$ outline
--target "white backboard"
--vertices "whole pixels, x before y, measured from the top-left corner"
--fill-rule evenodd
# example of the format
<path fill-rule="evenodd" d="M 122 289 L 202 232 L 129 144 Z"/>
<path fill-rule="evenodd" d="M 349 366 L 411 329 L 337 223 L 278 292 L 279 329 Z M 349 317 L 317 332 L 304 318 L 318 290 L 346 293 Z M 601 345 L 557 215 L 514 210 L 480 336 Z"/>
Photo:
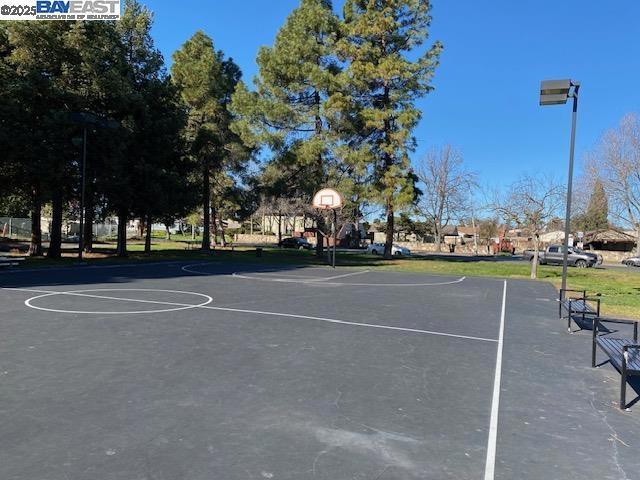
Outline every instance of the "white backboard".
<path fill-rule="evenodd" d="M 325 188 L 317 192 L 314 196 L 312 204 L 314 208 L 329 210 L 335 209 L 342 208 L 343 204 L 343 199 L 339 192 L 333 189 L 329 188 Z"/>

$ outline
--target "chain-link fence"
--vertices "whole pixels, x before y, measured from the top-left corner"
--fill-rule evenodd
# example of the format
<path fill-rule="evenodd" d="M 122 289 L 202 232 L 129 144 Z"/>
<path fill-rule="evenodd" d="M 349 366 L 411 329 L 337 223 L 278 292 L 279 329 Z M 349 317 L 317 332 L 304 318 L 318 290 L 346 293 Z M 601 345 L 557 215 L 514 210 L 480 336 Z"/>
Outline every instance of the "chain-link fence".
<path fill-rule="evenodd" d="M 15 239 L 29 239 L 31 235 L 31 219 L 27 218 L 4 217 L 0 217 L 0 236 Z"/>
<path fill-rule="evenodd" d="M 32 232 L 31 218 L 0 217 L 0 237 L 16 240 L 29 240 Z M 104 223 L 95 223 L 91 226 L 94 239 L 105 240 L 112 239 L 117 236 L 117 222 L 108 222 Z M 62 235 L 63 241 L 77 241 L 79 230 L 79 222 L 63 222 Z M 48 227 L 50 222 L 45 219 L 42 225 L 42 237 L 43 241 L 48 241 L 49 237 Z M 135 237 L 138 231 L 132 226 L 127 226 L 127 238 Z"/>

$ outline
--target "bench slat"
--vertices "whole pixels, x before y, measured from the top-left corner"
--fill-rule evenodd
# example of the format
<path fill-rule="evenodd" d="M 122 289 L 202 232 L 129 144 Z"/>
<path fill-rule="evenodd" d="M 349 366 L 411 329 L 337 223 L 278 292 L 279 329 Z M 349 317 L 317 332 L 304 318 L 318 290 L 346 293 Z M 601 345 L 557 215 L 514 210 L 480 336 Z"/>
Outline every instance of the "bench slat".
<path fill-rule="evenodd" d="M 622 368 L 623 355 L 622 352 L 624 346 L 636 344 L 633 340 L 627 339 L 604 337 L 598 337 L 596 341 L 598 345 L 609 357 L 613 365 L 619 370 Z M 628 352 L 627 371 L 640 372 L 640 349 L 630 349 Z"/>
<path fill-rule="evenodd" d="M 575 299 L 573 300 L 563 300 L 562 305 L 565 310 L 575 313 L 595 314 L 596 310 L 590 305 L 582 299 Z"/>

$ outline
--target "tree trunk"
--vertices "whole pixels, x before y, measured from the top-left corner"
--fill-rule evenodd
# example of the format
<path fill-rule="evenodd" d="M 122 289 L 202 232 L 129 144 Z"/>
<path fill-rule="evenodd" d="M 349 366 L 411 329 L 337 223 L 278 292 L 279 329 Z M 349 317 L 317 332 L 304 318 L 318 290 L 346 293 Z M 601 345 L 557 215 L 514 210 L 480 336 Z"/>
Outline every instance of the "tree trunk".
<path fill-rule="evenodd" d="M 387 218 L 386 233 L 386 238 L 384 252 L 384 259 L 390 259 L 393 254 L 392 250 L 394 230 L 394 207 L 392 193 L 386 199 L 386 214 Z M 387 83 L 385 82 L 383 95 L 381 104 L 383 108 L 388 108 L 390 103 L 390 89 Z M 389 120 L 387 117 L 384 121 L 384 142 L 389 143 L 389 138 L 391 134 L 391 125 Z M 390 153 L 386 152 L 384 155 L 385 173 L 389 171 L 393 165 L 394 160 Z"/>
<path fill-rule="evenodd" d="M 220 218 L 220 223 L 221 241 L 221 245 L 226 248 L 225 230 L 223 221 Z"/>
<path fill-rule="evenodd" d="M 318 256 L 318 252 L 321 252 L 320 253 L 319 257 L 322 258 L 324 254 L 325 240 L 325 236 L 322 234 L 318 233 L 319 231 L 318 229 L 316 232 L 317 237 L 316 252 L 316 256 Z M 326 247 L 328 251 L 329 248 L 328 241 Z"/>
<path fill-rule="evenodd" d="M 28 254 L 31 256 L 42 256 L 42 241 L 41 218 L 42 202 L 39 189 L 35 188 L 33 191 L 33 202 L 31 216 L 31 237 L 30 246 Z"/>
<path fill-rule="evenodd" d="M 87 253 L 91 253 L 93 246 L 93 224 L 95 212 L 92 195 L 89 191 L 85 198 L 85 206 L 84 229 L 84 251 Z"/>
<path fill-rule="evenodd" d="M 441 252 L 442 240 L 442 235 L 441 230 L 440 228 L 436 226 L 435 229 L 436 230 L 435 234 L 436 248 L 437 252 Z"/>
<path fill-rule="evenodd" d="M 531 279 L 536 279 L 538 270 L 539 258 L 539 237 L 536 233 L 534 236 L 534 254 L 531 263 L 531 276 L 530 274 Z"/>
<path fill-rule="evenodd" d="M 316 257 L 320 258 L 323 257 L 324 247 L 324 236 L 317 232 L 316 233 L 316 237 L 317 241 L 316 246 Z M 318 216 L 317 222 L 317 230 L 321 230 L 324 231 L 326 227 L 323 216 Z"/>
<path fill-rule="evenodd" d="M 282 217 L 281 212 L 278 212 L 278 241 L 279 245 L 282 240 Z"/>
<path fill-rule="evenodd" d="M 387 199 L 387 205 L 386 212 L 387 216 L 386 235 L 384 254 L 384 259 L 391 259 L 393 255 L 392 249 L 394 236 L 394 210 L 391 198 Z"/>
<path fill-rule="evenodd" d="M 145 246 L 144 250 L 145 254 L 149 255 L 151 252 L 151 246 L 152 224 L 152 219 L 150 214 L 147 214 L 145 222 L 146 223 L 145 242 Z"/>
<path fill-rule="evenodd" d="M 210 190 L 210 183 L 208 161 L 205 161 L 203 165 L 203 237 L 201 247 L 202 250 L 206 252 L 210 251 L 210 241 L 211 243 L 210 234 L 210 199 L 211 195 Z"/>
<path fill-rule="evenodd" d="M 212 238 L 212 244 L 217 246 L 218 224 L 217 210 L 216 210 L 215 206 L 212 206 L 211 211 L 211 226 L 212 230 L 211 234 Z"/>
<path fill-rule="evenodd" d="M 474 216 L 472 216 L 472 227 L 473 231 L 474 251 L 474 255 L 478 256 L 478 239 L 476 233 L 476 226 Z"/>
<path fill-rule="evenodd" d="M 194 240 L 195 240 L 196 236 L 195 233 L 195 229 L 196 227 L 193 223 L 191 226 L 191 239 Z"/>
<path fill-rule="evenodd" d="M 167 241 L 170 241 L 171 239 L 171 235 L 170 228 L 169 226 L 165 224 L 166 237 L 165 237 Z"/>
<path fill-rule="evenodd" d="M 314 102 L 316 107 L 315 124 L 315 132 L 316 136 L 321 135 L 323 128 L 322 119 L 320 115 L 321 109 L 321 98 L 319 92 L 315 90 L 314 95 Z M 319 186 L 323 187 L 326 181 L 324 170 L 324 164 L 322 154 L 319 152 L 316 162 L 316 167 L 318 171 Z M 323 257 L 324 249 L 324 236 L 319 234 L 316 231 L 316 236 L 317 240 L 315 256 L 319 258 Z M 323 217 L 319 214 L 317 221 L 317 229 L 326 233 L 326 224 Z M 327 242 L 327 249 L 329 249 L 329 242 Z"/>
<path fill-rule="evenodd" d="M 62 201 L 62 192 L 58 189 L 53 193 L 52 204 L 52 218 L 50 226 L 50 237 L 49 248 L 47 253 L 47 257 L 56 259 L 61 257 L 62 223 L 63 210 Z"/>
<path fill-rule="evenodd" d="M 126 209 L 120 208 L 118 211 L 117 247 L 116 254 L 120 257 L 127 257 L 126 235 L 127 227 L 126 229 L 127 216 Z"/>

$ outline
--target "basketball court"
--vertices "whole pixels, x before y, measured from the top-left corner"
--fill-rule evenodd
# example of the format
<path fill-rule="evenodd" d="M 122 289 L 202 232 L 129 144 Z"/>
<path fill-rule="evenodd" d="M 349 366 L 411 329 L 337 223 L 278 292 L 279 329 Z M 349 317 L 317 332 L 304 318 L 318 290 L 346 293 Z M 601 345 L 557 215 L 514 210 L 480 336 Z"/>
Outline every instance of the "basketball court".
<path fill-rule="evenodd" d="M 640 417 L 637 405 L 629 414 L 616 409 L 619 375 L 609 367 L 590 369 L 590 332 L 568 335 L 558 319 L 554 288 L 538 282 L 370 271 L 365 268 L 326 268 L 204 262 L 170 262 L 150 264 L 5 272 L 0 281 L 0 358 L 0 479 L 291 479 L 532 479 L 637 478 Z"/>

